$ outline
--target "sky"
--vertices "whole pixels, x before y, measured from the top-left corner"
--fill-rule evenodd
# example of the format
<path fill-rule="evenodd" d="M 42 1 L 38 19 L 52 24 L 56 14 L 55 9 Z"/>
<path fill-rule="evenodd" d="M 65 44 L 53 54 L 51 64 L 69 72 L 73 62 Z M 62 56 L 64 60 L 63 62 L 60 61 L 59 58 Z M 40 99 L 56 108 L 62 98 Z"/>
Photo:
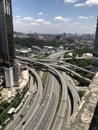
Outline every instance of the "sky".
<path fill-rule="evenodd" d="M 76 33 L 80 34 L 95 33 L 96 27 L 97 18 L 98 12 L 98 0 L 12 0 L 13 19 L 14 29 L 14 31 L 26 33 L 48 33 L 52 34 L 69 33 Z"/>

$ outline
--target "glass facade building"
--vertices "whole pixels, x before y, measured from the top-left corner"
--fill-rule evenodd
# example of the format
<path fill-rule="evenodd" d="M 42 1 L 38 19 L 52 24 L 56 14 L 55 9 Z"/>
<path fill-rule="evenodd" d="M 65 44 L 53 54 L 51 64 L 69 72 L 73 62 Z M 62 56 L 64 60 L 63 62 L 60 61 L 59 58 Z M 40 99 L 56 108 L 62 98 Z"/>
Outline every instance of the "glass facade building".
<path fill-rule="evenodd" d="M 14 51 L 15 53 L 14 45 L 13 32 L 13 28 L 12 15 L 11 0 L 0 0 L 0 65 L 2 65 L 8 68 L 13 66 L 14 64 L 14 56 L 15 58 Z"/>
<path fill-rule="evenodd" d="M 97 72 L 98 70 L 98 16 L 97 18 L 97 25 L 96 29 L 95 42 L 93 53 L 92 66 L 92 68 L 91 68 L 93 72 Z"/>

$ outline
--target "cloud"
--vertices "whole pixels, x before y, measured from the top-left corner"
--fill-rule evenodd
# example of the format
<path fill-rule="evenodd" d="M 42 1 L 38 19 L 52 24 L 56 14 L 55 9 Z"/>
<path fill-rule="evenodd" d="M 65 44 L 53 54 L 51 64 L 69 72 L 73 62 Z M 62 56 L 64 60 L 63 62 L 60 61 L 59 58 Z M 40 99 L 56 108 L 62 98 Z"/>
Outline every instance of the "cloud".
<path fill-rule="evenodd" d="M 30 23 L 29 25 L 33 26 L 37 26 L 41 24 L 34 22 Z"/>
<path fill-rule="evenodd" d="M 98 4 L 98 0 L 87 0 L 85 3 L 85 4 L 90 6 L 95 5 L 97 5 Z"/>
<path fill-rule="evenodd" d="M 94 17 L 92 16 L 87 16 L 89 17 L 85 16 L 80 16 L 77 18 L 86 20 L 91 19 Z"/>
<path fill-rule="evenodd" d="M 73 25 L 80 25 L 82 23 L 78 22 L 74 22 L 74 23 L 71 24 Z"/>
<path fill-rule="evenodd" d="M 51 24 L 53 24 L 49 21 L 45 21 L 45 22 L 42 23 L 48 25 Z"/>
<path fill-rule="evenodd" d="M 15 22 L 16 21 L 20 21 L 25 23 L 26 22 L 32 22 L 33 20 L 33 18 L 31 17 L 23 17 L 18 15 L 14 17 Z"/>
<path fill-rule="evenodd" d="M 18 21 L 22 21 L 22 18 L 21 17 L 17 17 L 13 20 Z"/>
<path fill-rule="evenodd" d="M 59 21 L 67 22 L 71 19 L 69 18 L 63 18 L 62 16 L 58 16 L 54 18 L 56 19 L 54 20 Z"/>
<path fill-rule="evenodd" d="M 15 16 L 14 19 L 13 19 L 15 24 L 17 24 L 21 23 L 27 26 L 28 25 L 42 25 L 42 24 L 46 25 L 53 24 L 49 21 L 44 20 L 46 19 L 41 19 L 39 18 L 34 20 L 32 17 L 25 17 L 19 16 Z"/>
<path fill-rule="evenodd" d="M 22 19 L 21 18 L 17 18 L 16 21 L 22 21 Z"/>
<path fill-rule="evenodd" d="M 24 21 L 20 22 L 22 21 L 14 21 L 14 30 L 18 32 L 22 32 L 27 33 L 31 31 L 33 34 L 33 32 L 42 33 L 48 33 L 53 34 L 54 32 L 54 34 L 66 32 L 67 33 L 76 33 L 76 32 L 80 34 L 83 33 L 94 33 L 95 31 L 94 25 L 91 26 L 87 24 L 83 24 L 78 22 L 75 22 L 71 23 L 73 22 L 68 22 L 64 24 L 54 23 L 50 22 L 52 23 L 49 23 L 45 24 L 45 22 L 41 23 L 38 23 L 34 21 L 35 22 L 29 23 L 24 23 Z"/>
<path fill-rule="evenodd" d="M 15 25 L 20 24 L 23 22 L 20 20 L 13 20 L 13 22 Z"/>
<path fill-rule="evenodd" d="M 37 19 L 36 18 L 35 23 L 42 25 L 41 24 L 47 25 L 52 24 L 50 21 L 46 21 L 45 19 Z"/>
<path fill-rule="evenodd" d="M 14 22 L 14 30 L 18 32 L 22 32 L 27 33 L 30 31 L 32 32 L 43 33 L 60 33 L 64 32 L 69 33 L 76 33 L 74 32 L 81 33 L 91 33 L 95 32 L 94 24 L 93 26 L 86 24 L 88 23 L 83 24 L 77 21 L 75 22 L 71 22 L 73 21 L 69 18 L 65 18 L 61 16 L 58 16 L 54 18 L 56 20 L 52 21 L 49 21 L 45 19 L 39 19 L 41 18 L 35 19 L 32 21 L 31 21 L 33 18 L 29 16 L 30 17 L 15 16 L 13 20 Z M 93 17 L 91 16 L 85 18 L 85 16 L 78 16 L 80 17 L 77 17 L 81 19 L 86 18 L 84 19 L 91 18 Z"/>
<path fill-rule="evenodd" d="M 22 17 L 18 15 L 14 17 L 14 20 L 17 21 L 22 21 Z"/>
<path fill-rule="evenodd" d="M 28 21 L 33 21 L 33 18 L 31 17 L 24 17 L 23 20 Z"/>
<path fill-rule="evenodd" d="M 79 0 L 64 0 L 65 3 L 74 3 L 78 1 Z"/>
<path fill-rule="evenodd" d="M 16 16 L 14 17 L 16 18 L 20 18 L 22 17 L 18 15 Z"/>
<path fill-rule="evenodd" d="M 43 15 L 43 13 L 41 12 L 36 13 L 39 15 Z"/>
<path fill-rule="evenodd" d="M 87 1 L 83 3 L 79 3 L 74 5 L 75 7 L 88 6 L 90 7 L 94 5 L 98 5 L 98 0 L 85 0 Z"/>
<path fill-rule="evenodd" d="M 85 3 L 77 3 L 79 4 L 75 4 L 74 7 L 78 7 L 85 6 Z"/>
<path fill-rule="evenodd" d="M 43 19 L 36 19 L 35 22 L 40 23 L 42 23 L 46 21 Z"/>

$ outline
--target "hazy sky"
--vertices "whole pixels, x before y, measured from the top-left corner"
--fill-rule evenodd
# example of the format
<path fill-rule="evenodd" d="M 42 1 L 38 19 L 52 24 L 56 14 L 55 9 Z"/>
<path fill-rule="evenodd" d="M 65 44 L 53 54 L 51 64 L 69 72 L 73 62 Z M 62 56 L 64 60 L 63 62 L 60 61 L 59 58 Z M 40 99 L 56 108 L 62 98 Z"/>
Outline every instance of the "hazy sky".
<path fill-rule="evenodd" d="M 28 32 L 47 33 L 61 33 L 65 32 L 70 33 L 95 33 L 96 22 L 98 11 L 98 0 L 12 0 L 13 15 L 14 29 L 14 30 L 19 32 L 23 32 L 30 33 Z"/>

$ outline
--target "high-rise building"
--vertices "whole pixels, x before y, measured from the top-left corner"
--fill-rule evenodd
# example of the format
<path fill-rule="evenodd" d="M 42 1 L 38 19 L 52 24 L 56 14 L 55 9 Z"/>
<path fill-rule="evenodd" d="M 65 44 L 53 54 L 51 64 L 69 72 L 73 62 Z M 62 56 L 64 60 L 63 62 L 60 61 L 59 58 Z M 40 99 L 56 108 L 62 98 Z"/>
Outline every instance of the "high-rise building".
<path fill-rule="evenodd" d="M 15 58 L 15 54 L 14 53 L 15 51 L 14 46 L 13 29 L 12 14 L 11 0 L 0 0 L 0 68 L 3 68 L 4 72 L 4 75 L 7 88 L 8 87 L 12 87 L 14 86 L 14 82 L 18 82 L 19 78 L 18 64 L 14 58 Z"/>
<path fill-rule="evenodd" d="M 13 28 L 12 15 L 11 0 L 0 0 L 0 64 L 1 64 L 6 67 L 8 68 L 13 66 L 14 64 L 14 48 L 13 33 Z"/>
<path fill-rule="evenodd" d="M 93 53 L 92 66 L 91 70 L 94 72 L 97 72 L 98 70 L 98 16 L 97 19 L 97 23 L 96 30 L 95 41 Z"/>

